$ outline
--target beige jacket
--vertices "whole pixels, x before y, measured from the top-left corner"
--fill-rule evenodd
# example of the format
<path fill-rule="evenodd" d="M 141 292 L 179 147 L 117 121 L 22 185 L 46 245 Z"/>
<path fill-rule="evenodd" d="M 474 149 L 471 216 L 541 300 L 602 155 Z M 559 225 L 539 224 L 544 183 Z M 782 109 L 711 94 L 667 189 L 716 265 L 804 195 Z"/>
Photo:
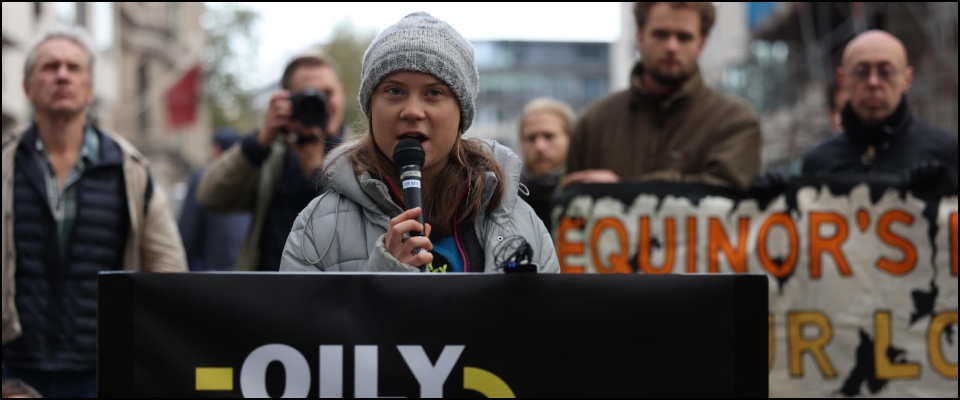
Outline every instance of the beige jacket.
<path fill-rule="evenodd" d="M 602 99 L 588 108 L 578 121 L 572 134 L 566 173 L 589 169 L 610 169 L 624 180 L 659 180 L 697 182 L 744 189 L 760 170 L 761 131 L 758 116 L 747 103 L 716 91 L 703 84 L 699 71 L 686 82 L 680 90 L 666 98 L 658 99 L 644 92 L 639 83 L 641 68 L 639 62 L 633 71 L 630 88 Z"/>
<path fill-rule="evenodd" d="M 124 259 L 124 269 L 128 271 L 163 272 L 187 272 L 186 258 L 181 239 L 166 196 L 159 186 L 155 184 L 148 211 L 144 212 L 145 193 L 148 180 L 148 162 L 131 143 L 118 135 L 100 130 L 120 147 L 124 155 L 123 167 L 131 225 L 125 246 Z M 14 196 L 14 159 L 22 133 L 2 149 L 2 174 L 0 180 L 2 187 L 2 342 L 6 344 L 20 336 L 22 332 L 14 299 L 15 294 L 16 259 L 13 206 Z"/>

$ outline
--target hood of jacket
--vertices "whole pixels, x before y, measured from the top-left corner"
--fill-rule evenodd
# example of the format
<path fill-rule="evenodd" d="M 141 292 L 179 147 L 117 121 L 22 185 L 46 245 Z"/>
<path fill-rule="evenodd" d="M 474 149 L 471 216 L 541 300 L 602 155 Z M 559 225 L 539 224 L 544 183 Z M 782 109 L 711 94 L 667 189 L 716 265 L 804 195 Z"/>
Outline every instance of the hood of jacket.
<path fill-rule="evenodd" d="M 349 149 L 361 145 L 361 142 L 353 142 L 339 147 L 327 157 L 324 168 L 324 177 L 330 189 L 355 202 L 364 210 L 366 215 L 376 224 L 385 227 L 389 226 L 389 220 L 404 211 L 393 199 L 386 184 L 380 180 L 375 178 L 367 171 L 358 176 L 354 174 L 352 164 L 345 154 Z M 503 197 L 499 207 L 488 214 L 499 225 L 512 214 L 517 204 L 522 163 L 519 157 L 510 149 L 491 139 L 466 138 L 463 140 L 473 140 L 480 141 L 484 150 L 493 155 L 502 168 L 505 177 Z M 491 171 L 487 171 L 484 175 L 486 185 L 483 197 L 484 204 L 489 204 L 497 183 L 496 175 Z M 487 217 L 486 213 L 480 213 L 481 218 Z"/>

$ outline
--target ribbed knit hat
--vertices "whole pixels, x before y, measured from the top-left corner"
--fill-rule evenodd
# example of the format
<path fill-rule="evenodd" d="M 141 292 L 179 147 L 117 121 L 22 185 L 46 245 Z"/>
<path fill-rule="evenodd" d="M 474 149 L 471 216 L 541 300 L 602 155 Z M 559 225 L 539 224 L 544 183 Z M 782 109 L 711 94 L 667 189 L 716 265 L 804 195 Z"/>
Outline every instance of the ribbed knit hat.
<path fill-rule="evenodd" d="M 472 123 L 475 113 L 475 99 L 477 95 L 479 83 L 479 76 L 474 59 L 474 47 L 447 23 L 436 18 L 425 12 L 416 12 L 406 16 L 397 23 L 387 28 L 374 39 L 364 54 L 361 73 L 362 79 L 359 94 L 359 101 L 363 112 L 368 118 L 370 111 L 370 98 L 376 86 L 388 75 L 402 71 L 413 71 L 431 74 L 446 83 L 453 91 L 460 103 L 462 128 L 464 133 Z"/>

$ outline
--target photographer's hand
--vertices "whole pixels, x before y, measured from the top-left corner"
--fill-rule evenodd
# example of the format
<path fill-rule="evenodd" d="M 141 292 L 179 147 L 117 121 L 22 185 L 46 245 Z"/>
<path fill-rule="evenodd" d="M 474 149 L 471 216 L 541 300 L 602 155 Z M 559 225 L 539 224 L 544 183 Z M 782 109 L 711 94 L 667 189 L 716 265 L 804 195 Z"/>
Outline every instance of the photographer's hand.
<path fill-rule="evenodd" d="M 322 167 L 325 157 L 325 140 L 320 140 L 304 141 L 297 143 L 295 137 L 300 136 L 309 136 L 322 137 L 322 132 L 319 128 L 314 126 L 308 127 L 297 121 L 291 121 L 288 126 L 291 134 L 286 142 L 288 148 L 296 154 L 297 160 L 304 178 L 312 181 L 315 177 L 316 171 Z"/>
<path fill-rule="evenodd" d="M 280 132 L 285 129 L 290 121 L 290 117 L 292 112 L 292 104 L 289 99 L 289 92 L 282 90 L 275 93 L 271 98 L 265 113 L 261 127 L 257 134 L 257 140 L 261 147 L 265 149 L 269 148 L 272 143 Z"/>

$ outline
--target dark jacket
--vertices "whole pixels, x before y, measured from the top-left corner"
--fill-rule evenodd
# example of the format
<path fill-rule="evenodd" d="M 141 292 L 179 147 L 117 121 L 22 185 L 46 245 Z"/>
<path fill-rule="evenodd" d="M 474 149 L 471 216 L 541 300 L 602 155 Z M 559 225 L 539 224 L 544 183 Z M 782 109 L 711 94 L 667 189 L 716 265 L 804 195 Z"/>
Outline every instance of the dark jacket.
<path fill-rule="evenodd" d="M 189 181 L 187 194 L 184 201 L 179 220 L 179 228 L 186 252 L 188 264 L 191 271 L 217 271 L 234 270 L 245 236 L 249 228 L 251 217 L 250 212 L 242 212 L 222 214 L 212 214 L 204 211 L 196 201 L 197 190 L 203 171 L 194 172 Z"/>
<path fill-rule="evenodd" d="M 526 187 L 528 195 L 524 196 L 524 200 L 532 207 L 537 215 L 543 222 L 547 230 L 551 231 L 552 224 L 551 215 L 553 198 L 557 191 L 557 188 L 563 175 L 563 167 L 542 176 L 536 176 L 525 167 L 521 169 L 520 183 Z"/>
<path fill-rule="evenodd" d="M 904 96 L 896 110 L 877 127 L 869 128 L 864 126 L 848 102 L 843 111 L 843 132 L 823 142 L 807 153 L 803 161 L 802 173 L 806 175 L 886 175 L 894 180 L 902 178 L 912 164 L 922 160 L 938 160 L 946 166 L 951 184 L 955 189 L 957 185 L 958 153 L 958 137 L 923 122 L 912 113 Z"/>
<path fill-rule="evenodd" d="M 744 102 L 718 92 L 704 85 L 698 70 L 677 92 L 665 98 L 657 97 L 645 92 L 639 82 L 643 67 L 638 63 L 633 70 L 630 88 L 605 98 L 590 106 L 578 121 L 572 135 L 566 173 L 589 169 L 610 169 L 624 180 L 663 180 L 697 182 L 743 188 L 759 173 L 761 136 L 759 120 L 752 108 Z"/>
<path fill-rule="evenodd" d="M 99 162 L 85 171 L 78 182 L 76 219 L 65 254 L 60 253 L 56 223 L 49 208 L 43 174 L 31 151 L 38 135 L 34 127 L 4 147 L 3 176 L 4 191 L 3 286 L 4 363 L 19 368 L 52 371 L 93 371 L 96 365 L 97 338 L 98 272 L 114 270 L 147 271 L 183 271 L 185 267 L 182 247 L 162 190 L 152 185 L 146 162 L 136 150 L 121 138 L 97 130 L 101 145 Z"/>
<path fill-rule="evenodd" d="M 322 191 L 313 180 L 318 177 L 303 177 L 297 164 L 296 154 L 286 148 L 281 137 L 275 140 L 269 149 L 263 149 L 256 143 L 256 133 L 252 133 L 218 157 L 205 172 L 198 187 L 197 202 L 209 213 L 252 212 L 252 222 L 246 236 L 236 268 L 240 271 L 278 270 L 283 247 L 290 229 L 299 212 Z M 327 155 L 342 141 L 343 133 L 342 127 L 338 135 L 326 143 Z"/>

